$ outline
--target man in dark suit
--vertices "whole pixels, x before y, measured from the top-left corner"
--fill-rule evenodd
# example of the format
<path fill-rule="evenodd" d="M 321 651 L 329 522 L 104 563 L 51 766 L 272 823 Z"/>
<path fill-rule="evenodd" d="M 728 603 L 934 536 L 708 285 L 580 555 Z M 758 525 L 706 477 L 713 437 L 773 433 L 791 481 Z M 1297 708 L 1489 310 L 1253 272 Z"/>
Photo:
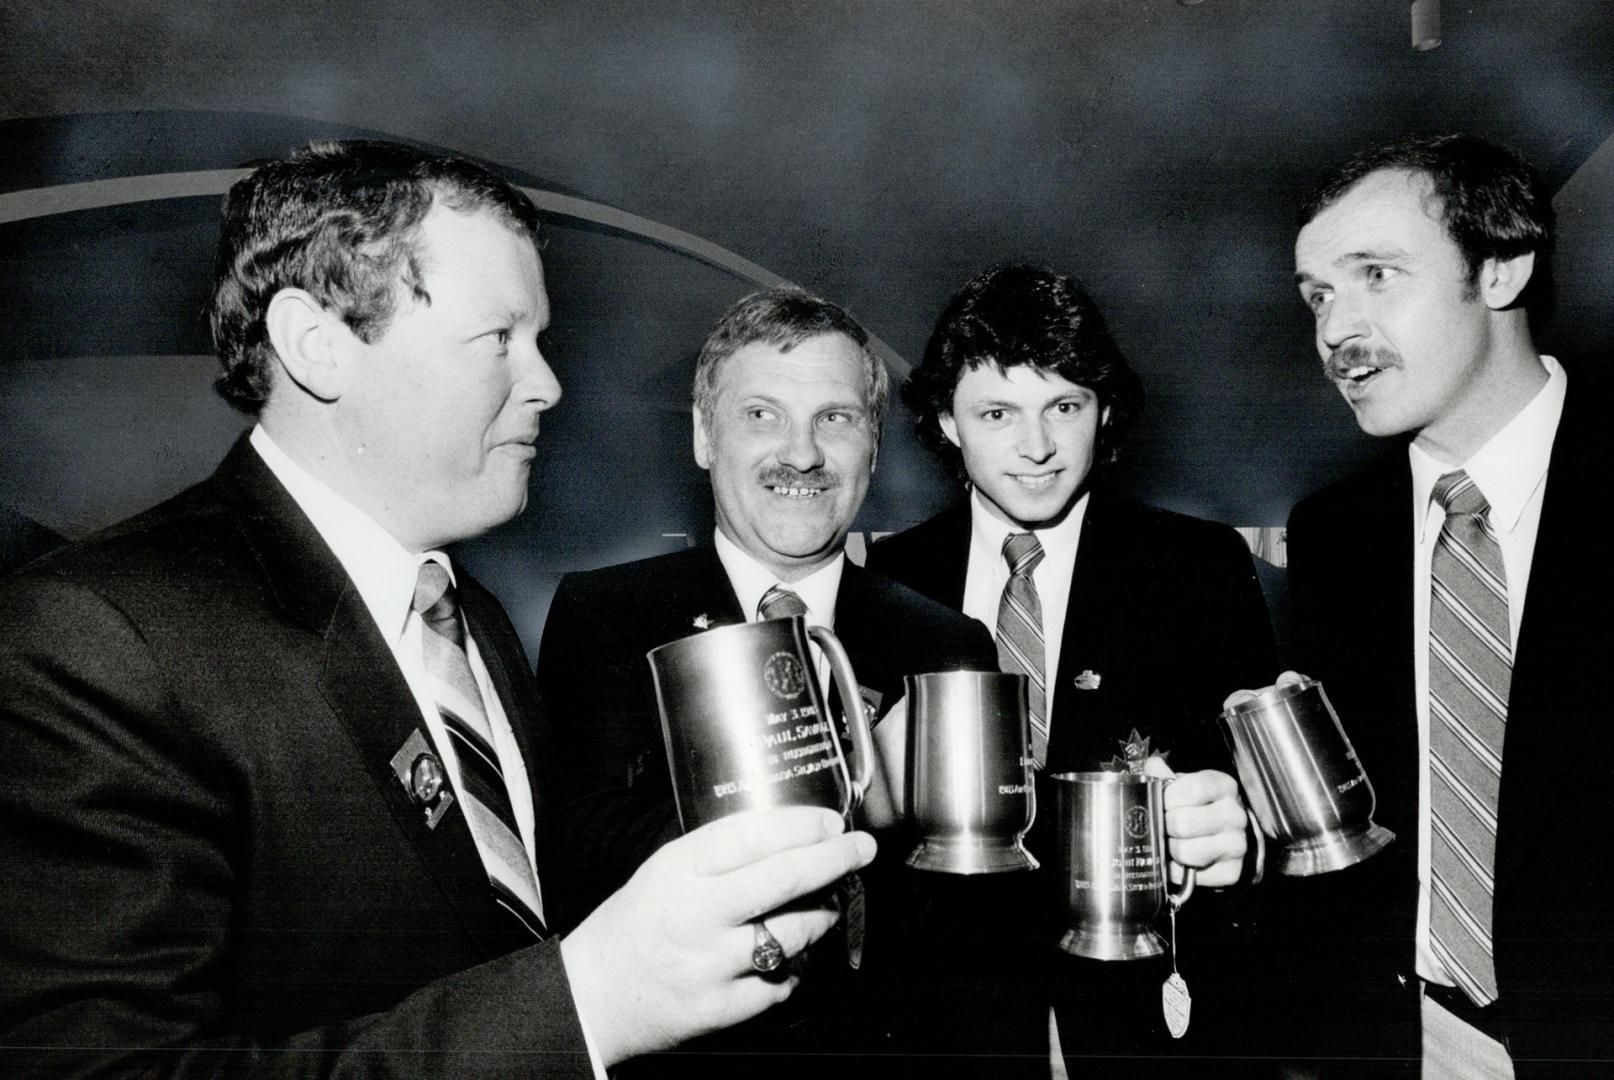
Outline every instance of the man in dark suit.
<path fill-rule="evenodd" d="M 1510 152 L 1468 136 L 1445 136 L 1376 147 L 1353 159 L 1303 206 L 1295 253 L 1299 292 L 1314 314 L 1322 364 L 1366 433 L 1398 439 L 1386 461 L 1298 504 L 1290 519 L 1289 568 L 1301 645 L 1296 667 L 1323 680 L 1377 793 L 1376 820 L 1398 834 L 1394 846 L 1350 871 L 1287 885 L 1272 914 L 1295 1008 L 1296 1048 L 1328 1076 L 1342 1057 L 1366 1074 L 1385 1075 L 1391 1060 L 1426 1077 L 1609 1075 L 1614 1058 L 1614 875 L 1597 853 L 1614 827 L 1614 732 L 1606 693 L 1614 579 L 1585 496 L 1607 485 L 1607 400 L 1592 369 L 1566 370 L 1534 347 L 1531 324 L 1551 305 L 1552 204 L 1539 175 Z"/>
<path fill-rule="evenodd" d="M 834 913 L 798 899 L 869 860 L 873 843 L 826 811 L 772 811 L 729 820 L 668 847 L 563 940 L 547 933 L 553 776 L 560 771 L 515 633 L 495 601 L 439 549 L 510 518 L 523 507 L 540 415 L 561 392 L 537 345 L 549 318 L 534 209 L 525 196 L 478 166 L 387 143 L 315 144 L 240 181 L 227 198 L 212 310 L 225 397 L 258 419 L 211 478 L 147 513 L 45 558 L 0 585 L 0 751 L 9 779 L 0 794 L 0 1071 L 8 1075 L 600 1076 L 616 1062 L 743 1019 L 786 997 L 794 982 L 759 975 L 827 931 Z"/>
<path fill-rule="evenodd" d="M 985 271 L 952 298 L 904 392 L 924 439 L 968 482 L 968 502 L 871 548 L 870 565 L 996 629 L 1003 669 L 1025 671 L 1032 680 L 1032 725 L 1040 810 L 1029 846 L 1046 865 L 1055 847 L 1053 773 L 1135 767 L 1166 757 L 1179 776 L 1166 792 L 1173 858 L 1198 869 L 1201 887 L 1233 886 L 1243 871 L 1246 821 L 1215 719 L 1227 690 L 1249 674 L 1276 670 L 1271 632 L 1248 550 L 1231 528 L 1130 502 L 1098 483 L 1142 401 L 1142 386 L 1109 336 L 1097 308 L 1075 280 L 1038 267 L 1017 266 Z M 1174 1046 L 1161 1018 L 1159 986 L 1173 968 L 1167 958 L 1123 964 L 1070 960 L 1054 972 L 1056 996 L 1073 987 L 1074 1007 L 1060 1010 L 1059 1038 L 1067 1055 L 1123 1056 L 1223 1049 L 1206 1038 L 1232 1018 L 1216 1014 L 1227 955 L 1205 947 L 1208 933 L 1222 934 L 1228 913 L 1208 894 L 1185 909 L 1183 974 L 1202 991 L 1187 1042 Z M 1034 922 L 1042 953 L 1059 934 Z"/>
<path fill-rule="evenodd" d="M 640 863 L 679 832 L 648 650 L 712 627 L 770 617 L 781 591 L 803 607 L 808 623 L 828 626 L 843 643 L 860 681 L 864 707 L 878 730 L 900 711 L 904 675 L 959 668 L 994 669 L 988 636 L 969 620 L 847 560 L 842 547 L 874 468 L 888 377 L 860 325 L 834 304 L 795 290 L 766 290 L 744 298 L 721 317 L 700 351 L 694 383 L 694 446 L 697 463 L 711 475 L 717 526 L 712 546 L 564 577 L 558 589 L 544 631 L 537 669 L 541 689 L 556 718 L 560 753 L 570 764 L 563 782 L 568 846 L 594 855 L 571 863 L 579 878 L 568 894 L 591 901 L 619 885 Z M 900 938 L 897 872 L 905 847 L 883 842 L 887 857 L 865 877 L 867 902 L 853 905 L 846 951 L 861 954 L 857 976 L 846 975 L 846 962 L 815 956 L 820 993 L 812 1005 L 833 1017 L 800 1037 L 774 1031 L 758 1035 L 754 1048 L 816 1050 L 831 1054 L 866 1048 L 887 1018 L 834 1002 L 843 989 L 886 1012 L 899 1001 L 866 992 L 867 983 L 896 973 L 892 951 Z"/>

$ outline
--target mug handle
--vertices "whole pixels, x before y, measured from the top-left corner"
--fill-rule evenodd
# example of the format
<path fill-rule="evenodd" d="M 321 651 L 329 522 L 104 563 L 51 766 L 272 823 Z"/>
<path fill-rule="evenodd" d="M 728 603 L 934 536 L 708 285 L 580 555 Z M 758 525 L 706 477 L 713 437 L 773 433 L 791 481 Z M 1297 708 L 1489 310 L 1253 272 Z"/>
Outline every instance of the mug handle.
<path fill-rule="evenodd" d="M 1190 867 L 1183 867 L 1184 873 L 1184 881 L 1180 890 L 1173 891 L 1170 885 L 1168 876 L 1167 888 L 1168 900 L 1173 910 L 1179 910 L 1187 903 L 1194 891 L 1196 885 L 1197 869 Z"/>
<path fill-rule="evenodd" d="M 849 778 L 850 798 L 845 813 L 849 814 L 860 805 L 872 779 L 875 753 L 872 736 L 858 683 L 849 658 L 840 642 L 830 630 L 821 626 L 807 626 L 808 636 L 821 647 L 830 661 L 833 680 L 838 690 L 847 724 L 851 736 L 855 758 L 855 774 Z M 844 764 L 846 757 L 833 722 L 830 722 L 830 736 Z"/>
<path fill-rule="evenodd" d="M 1181 889 L 1175 891 L 1170 887 L 1169 872 L 1166 876 L 1167 898 L 1174 911 L 1180 910 L 1190 899 L 1195 889 L 1197 880 L 1197 869 L 1179 864 L 1184 872 L 1184 879 Z M 1175 781 L 1176 776 L 1165 779 L 1160 790 L 1164 792 L 1164 787 Z"/>

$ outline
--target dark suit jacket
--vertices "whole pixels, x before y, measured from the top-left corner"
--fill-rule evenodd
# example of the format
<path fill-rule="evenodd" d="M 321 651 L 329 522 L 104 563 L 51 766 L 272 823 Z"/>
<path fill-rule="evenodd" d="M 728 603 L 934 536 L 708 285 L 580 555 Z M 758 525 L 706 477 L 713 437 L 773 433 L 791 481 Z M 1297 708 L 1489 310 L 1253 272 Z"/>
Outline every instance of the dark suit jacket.
<path fill-rule="evenodd" d="M 1577 1058 L 1590 1076 L 1614 1074 L 1614 872 L 1605 856 L 1614 826 L 1614 715 L 1607 696 L 1614 641 L 1614 567 L 1602 534 L 1598 493 L 1607 489 L 1610 464 L 1606 388 L 1587 369 L 1576 369 L 1553 446 L 1509 700 L 1499 801 L 1494 928 L 1499 1004 L 1512 1028 L 1511 1045 L 1518 1077 L 1571 1075 Z M 1291 591 L 1302 642 L 1295 666 L 1322 679 L 1377 793 L 1376 819 L 1399 837 L 1386 853 L 1343 873 L 1291 883 L 1295 896 L 1281 908 L 1280 941 L 1308 944 L 1280 950 L 1294 961 L 1289 999 L 1303 1003 L 1297 1023 L 1324 1015 L 1356 1018 L 1357 1023 L 1302 1029 L 1321 1053 L 1372 1054 L 1417 1059 L 1418 1009 L 1414 963 L 1418 770 L 1412 639 L 1412 488 L 1406 450 L 1399 446 L 1382 464 L 1300 503 L 1291 516 L 1289 539 Z"/>
<path fill-rule="evenodd" d="M 482 865 L 458 804 L 431 830 L 387 764 L 412 732 L 425 730 L 418 706 L 357 592 L 305 516 L 243 439 L 210 479 L 141 516 L 55 554 L 0 584 L 0 756 L 6 775 L 0 801 L 0 1071 L 10 1075 L 283 1075 L 358 1076 L 591 1074 L 557 943 L 519 939 L 491 899 Z M 540 823 L 551 760 L 517 637 L 495 600 L 462 573 L 462 607 L 530 765 Z"/>
<path fill-rule="evenodd" d="M 703 548 L 567 576 L 560 583 L 545 626 L 536 673 L 546 704 L 557 721 L 558 753 L 568 765 L 560 782 L 567 802 L 561 814 L 570 861 L 563 925 L 580 918 L 662 844 L 679 833 L 654 684 L 646 655 L 650 649 L 698 632 L 697 617 L 713 626 L 747 621 L 714 548 Z M 888 1046 L 889 1025 L 867 1011 L 898 1005 L 880 989 L 897 977 L 904 922 L 901 863 L 912 842 L 902 831 L 882 837 L 878 861 L 863 872 L 868 898 L 868 924 L 863 966 L 856 978 L 845 977 L 844 964 L 826 963 L 806 981 L 784 1012 L 716 1045 L 726 1054 L 738 1047 L 749 1053 L 817 1051 L 842 1055 Z M 995 670 L 997 653 L 981 625 L 848 561 L 837 597 L 834 627 L 868 696 L 878 697 L 876 724 L 903 696 L 904 675 L 951 669 Z M 850 1057 L 838 1056 L 816 1068 L 859 1068 Z M 867 1029 L 823 1035 L 824 1025 L 845 1028 L 849 1017 Z M 833 1000 L 854 994 L 859 1005 Z M 782 1030 L 787 1023 L 807 1033 Z"/>
<path fill-rule="evenodd" d="M 1022 934 L 1018 942 L 982 941 L 982 965 L 1003 967 L 1004 975 L 977 974 L 974 980 L 1002 1003 L 1016 993 L 1011 982 L 1027 969 L 1050 981 L 1019 1028 L 1027 1057 L 1046 1056 L 1046 1009 L 1050 998 L 1060 1006 L 1062 1041 L 1073 1070 L 1134 1075 L 1151 1065 L 1184 1076 L 1185 1061 L 1160 1059 L 1166 1053 L 1212 1056 L 1234 1052 L 1224 1029 L 1243 1022 L 1224 1011 L 1247 972 L 1238 962 L 1239 942 L 1250 905 L 1208 892 L 1189 901 L 1180 920 L 1184 948 L 1180 966 L 1195 995 L 1195 1019 L 1184 1043 L 1172 1043 L 1160 1018 L 1159 985 L 1171 967 L 1166 959 L 1118 964 L 1058 957 L 1052 947 L 1062 926 L 1051 906 L 1058 891 L 1049 877 L 1056 834 L 1052 773 L 1102 768 L 1121 755 L 1136 730 L 1179 771 L 1213 768 L 1234 772 L 1216 720 L 1225 696 L 1236 688 L 1268 684 L 1277 672 L 1272 633 L 1247 546 L 1230 528 L 1124 500 L 1103 488 L 1091 494 L 1078 549 L 1057 667 L 1047 766 L 1038 777 L 1038 820 L 1027 842 L 1044 867 L 1015 881 L 956 883 L 937 907 L 1039 912 L 1040 918 L 1003 917 Z M 962 608 L 972 531 L 968 502 L 870 548 L 869 564 L 953 608 Z M 990 1052 L 1009 1053 L 1010 1018 Z M 1004 967 L 1003 953 L 1032 957 Z"/>

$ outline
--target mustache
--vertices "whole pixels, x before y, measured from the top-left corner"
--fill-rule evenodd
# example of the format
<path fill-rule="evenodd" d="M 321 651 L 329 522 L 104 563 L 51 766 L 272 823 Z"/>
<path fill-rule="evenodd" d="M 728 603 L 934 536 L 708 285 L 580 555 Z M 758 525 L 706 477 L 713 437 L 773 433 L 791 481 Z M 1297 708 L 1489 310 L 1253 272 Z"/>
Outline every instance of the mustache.
<path fill-rule="evenodd" d="M 1366 366 L 1381 368 L 1400 367 L 1403 361 L 1396 351 L 1386 347 L 1370 348 L 1362 344 L 1353 342 L 1334 350 L 1324 362 L 1325 371 L 1329 374 L 1339 376 L 1355 367 Z"/>
<path fill-rule="evenodd" d="M 758 476 L 760 483 L 766 486 L 831 488 L 839 485 L 840 479 L 836 473 L 826 468 L 820 467 L 805 471 L 799 470 L 789 466 L 775 465 L 762 470 Z"/>

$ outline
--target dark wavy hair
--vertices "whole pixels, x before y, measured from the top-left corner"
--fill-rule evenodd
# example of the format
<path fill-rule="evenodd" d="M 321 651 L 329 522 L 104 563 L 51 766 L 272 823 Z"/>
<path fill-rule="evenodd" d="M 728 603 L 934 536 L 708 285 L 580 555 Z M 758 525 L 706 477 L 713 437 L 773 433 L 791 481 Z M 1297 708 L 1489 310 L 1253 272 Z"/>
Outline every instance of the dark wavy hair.
<path fill-rule="evenodd" d="M 472 162 L 383 141 L 311 142 L 286 160 L 265 164 L 233 185 L 226 197 L 209 312 L 215 344 L 225 371 L 214 384 L 221 396 L 240 411 L 256 416 L 270 397 L 276 360 L 264 320 L 271 300 L 282 288 L 303 288 L 362 339 L 371 343 L 383 333 L 394 314 L 401 284 L 417 302 L 429 302 L 418 254 L 419 226 L 435 202 L 460 212 L 490 212 L 538 246 L 541 240 L 538 213 L 529 199 L 512 185 Z"/>
<path fill-rule="evenodd" d="M 965 372 L 989 363 L 1000 371 L 1024 365 L 1062 377 L 1093 392 L 1108 413 L 1097 434 L 1095 470 L 1113 465 L 1123 436 L 1143 406 L 1144 388 L 1110 335 L 1098 307 L 1077 279 L 1045 268 L 1021 265 L 991 269 L 970 280 L 953 296 L 941 314 L 928 341 L 921 364 L 911 374 L 902 391 L 903 400 L 915 415 L 920 442 L 939 455 L 960 479 L 967 479 L 961 451 L 944 436 L 938 418 L 951 413 L 956 386 Z"/>
<path fill-rule="evenodd" d="M 1377 145 L 1358 153 L 1318 187 L 1298 208 L 1297 227 L 1302 228 L 1372 173 L 1398 169 L 1426 177 L 1431 198 L 1439 201 L 1442 225 L 1462 254 L 1469 274 L 1470 300 L 1477 296 L 1479 272 L 1487 258 L 1505 260 L 1533 252 L 1536 258 L 1531 277 L 1517 303 L 1525 308 L 1532 323 L 1538 324 L 1550 315 L 1555 301 L 1551 259 L 1555 243 L 1555 216 L 1551 192 L 1537 171 L 1515 152 L 1471 135 L 1452 134 L 1411 138 Z"/>
<path fill-rule="evenodd" d="M 837 305 L 796 287 L 762 289 L 743 297 L 721 315 L 701 347 L 697 359 L 692 392 L 693 403 L 709 418 L 715 409 L 719 374 L 723 365 L 737 350 L 760 341 L 786 352 L 808 338 L 827 333 L 845 334 L 859 349 L 865 365 L 865 387 L 871 422 L 878 437 L 889 393 L 889 376 L 882 361 L 872 350 L 868 333 L 851 315 Z"/>

